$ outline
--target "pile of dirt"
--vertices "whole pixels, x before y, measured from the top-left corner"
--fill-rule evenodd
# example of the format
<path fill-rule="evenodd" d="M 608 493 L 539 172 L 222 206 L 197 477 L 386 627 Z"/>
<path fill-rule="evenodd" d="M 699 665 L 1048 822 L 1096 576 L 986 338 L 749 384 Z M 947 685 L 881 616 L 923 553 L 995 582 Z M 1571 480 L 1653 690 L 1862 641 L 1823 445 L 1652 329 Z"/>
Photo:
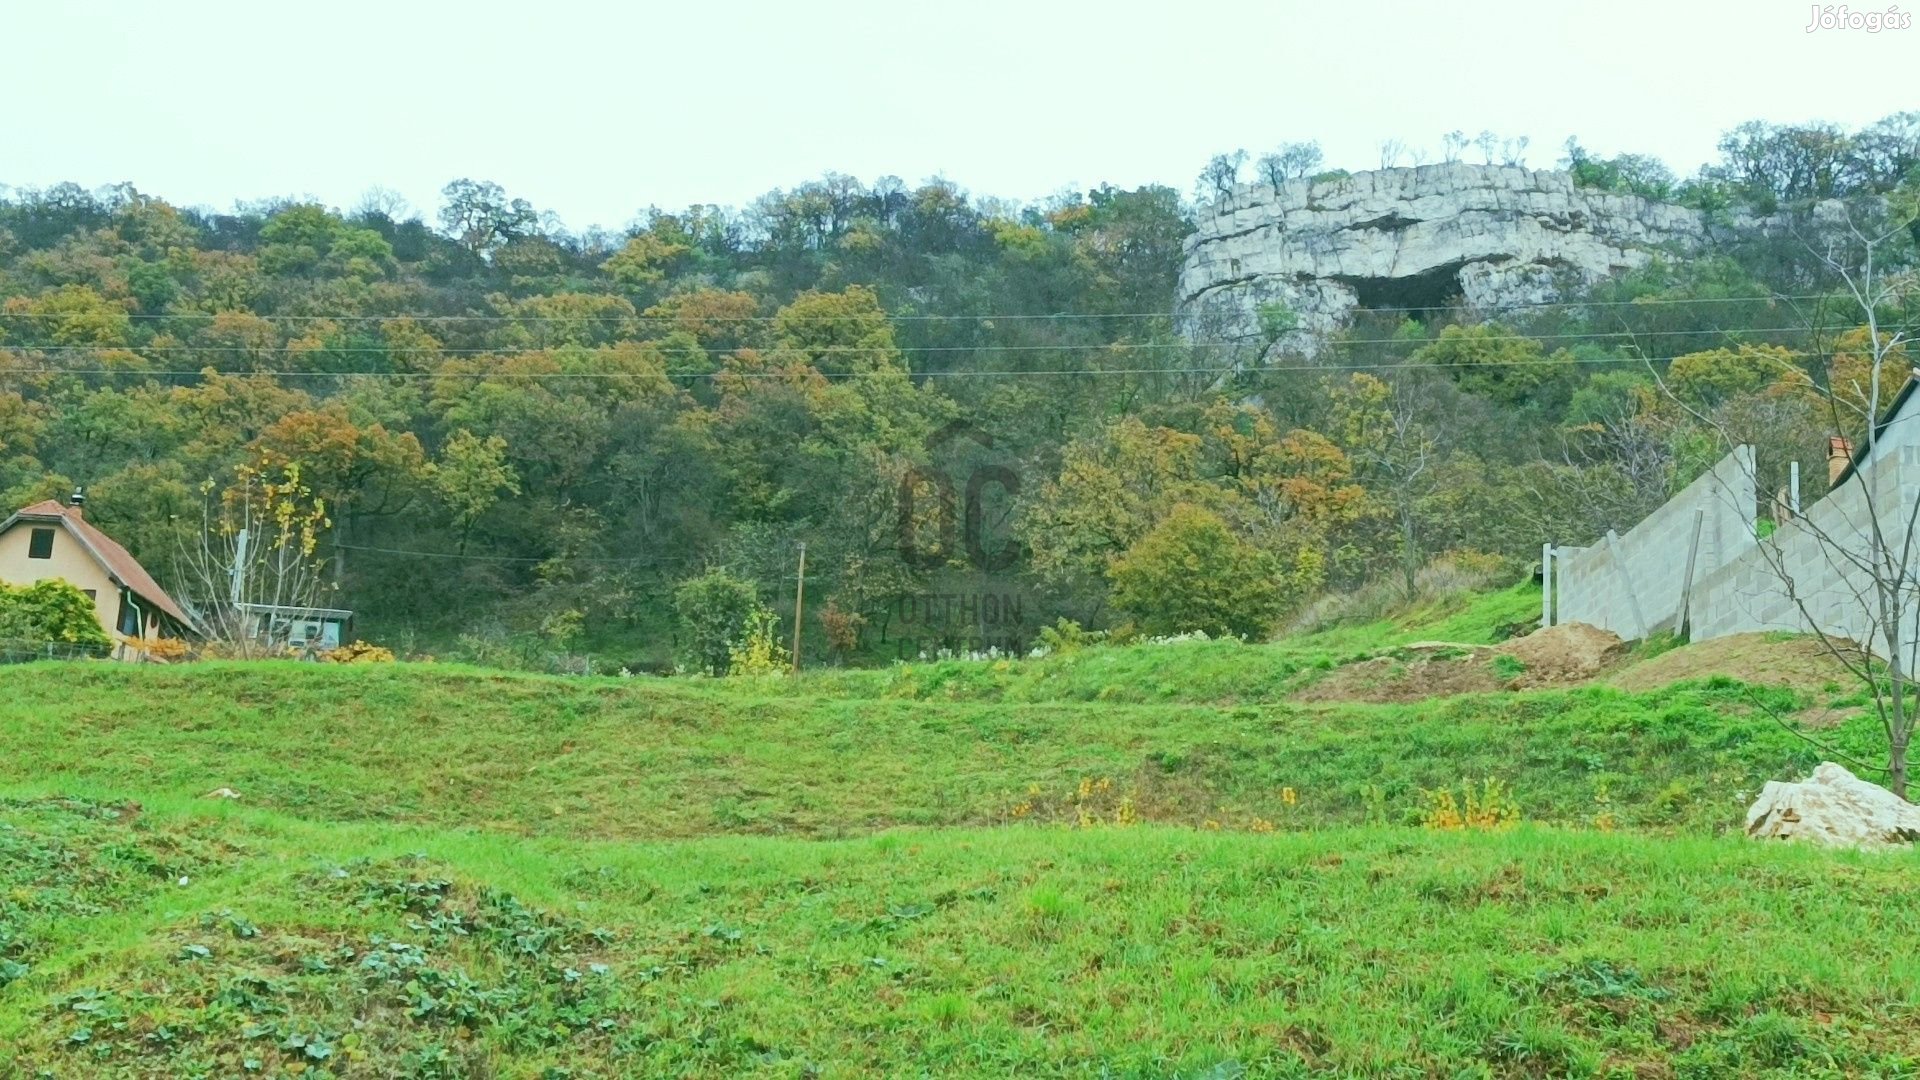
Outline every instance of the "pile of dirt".
<path fill-rule="evenodd" d="M 1418 701 L 1429 698 L 1501 690 L 1507 682 L 1491 665 L 1492 649 L 1482 646 L 1454 645 L 1443 643 L 1422 643 L 1397 649 L 1393 654 L 1339 666 L 1295 693 L 1294 699 L 1307 702 L 1347 701 L 1381 703 Z"/>
<path fill-rule="evenodd" d="M 1395 649 L 1391 654 L 1340 666 L 1293 694 L 1296 700 L 1309 702 L 1348 701 L 1381 703 L 1406 702 L 1463 694 L 1572 685 L 1589 681 L 1618 663 L 1626 652 L 1626 645 L 1618 636 L 1583 623 L 1569 623 L 1543 630 L 1492 647 L 1444 642 L 1421 642 Z"/>
<path fill-rule="evenodd" d="M 1630 647 L 1616 634 L 1576 621 L 1544 629 L 1492 646 L 1427 641 L 1394 649 L 1390 654 L 1337 667 L 1293 694 L 1300 701 L 1407 702 L 1459 694 L 1561 687 L 1596 682 L 1637 693 L 1663 688 L 1677 682 L 1725 676 L 1747 683 L 1816 691 L 1856 687 L 1857 679 L 1827 646 L 1812 636 L 1756 633 L 1729 636 L 1680 647 L 1645 660 L 1629 660 Z M 1810 725 L 1831 723 L 1846 712 L 1816 708 L 1800 718 Z M 1854 649 L 1848 642 L 1837 642 L 1842 649 Z"/>
<path fill-rule="evenodd" d="M 1748 633 L 1705 640 L 1625 667 L 1606 678 L 1606 683 L 1635 693 L 1653 690 L 1677 682 L 1723 675 L 1751 684 L 1784 686 L 1816 692 L 1834 684 L 1853 689 L 1857 679 L 1816 637 L 1767 633 Z M 1850 643 L 1840 642 L 1840 647 L 1852 649 Z"/>
<path fill-rule="evenodd" d="M 1502 644 L 1494 651 L 1518 661 L 1525 666 L 1511 681 L 1510 688 L 1519 689 L 1561 686 L 1589 681 L 1620 662 L 1627 652 L 1626 643 L 1616 634 L 1584 623 L 1572 622 L 1549 627 Z"/>

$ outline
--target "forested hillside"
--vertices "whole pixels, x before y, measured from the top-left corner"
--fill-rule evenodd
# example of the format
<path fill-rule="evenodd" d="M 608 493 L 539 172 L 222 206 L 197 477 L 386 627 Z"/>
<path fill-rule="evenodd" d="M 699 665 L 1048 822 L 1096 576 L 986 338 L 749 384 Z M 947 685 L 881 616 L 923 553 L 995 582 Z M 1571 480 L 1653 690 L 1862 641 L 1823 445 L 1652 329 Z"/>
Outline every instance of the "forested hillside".
<path fill-rule="evenodd" d="M 1312 361 L 1173 333 L 1172 287 L 1198 206 L 1168 186 L 1062 194 L 1017 207 L 933 180 L 917 186 L 831 175 L 737 209 L 648 210 L 626 230 L 574 232 L 493 184 L 455 180 L 430 223 L 377 196 L 347 211 L 283 199 L 213 213 L 133 189 L 16 191 L 0 203 L 0 499 L 10 509 L 86 486 L 89 514 L 190 602 L 209 600 L 181 554 L 203 551 L 207 508 L 249 475 L 297 479 L 326 510 L 312 543 L 332 604 L 357 610 L 360 635 L 409 651 L 539 667 L 580 657 L 634 667 L 689 659 L 675 587 L 717 567 L 749 585 L 760 603 L 791 613 L 799 544 L 806 544 L 806 651 L 835 659 L 1024 644 L 1057 618 L 1163 634 L 1195 629 L 1256 635 L 1377 588 L 1413 589 L 1434 560 L 1473 576 L 1514 570 L 1545 540 L 1580 542 L 1633 521 L 1724 453 L 1725 437 L 1759 442 L 1767 485 L 1794 459 L 1817 462 L 1837 419 L 1820 396 L 1865 355 L 1865 314 L 1836 271 L 1859 265 L 1866 237 L 1730 236 L 1722 254 L 1638 270 L 1588 295 L 1480 323 L 1461 310 L 1376 311 Z M 1723 159 L 1684 184 L 1645 158 L 1568 154 L 1579 182 L 1716 207 L 1793 208 L 1844 197 L 1873 232 L 1876 273 L 1911 271 L 1920 116 L 1907 113 L 1861 133 L 1750 124 L 1727 137 Z M 1889 325 L 1913 324 L 1920 297 L 1907 288 L 1877 313 Z"/>

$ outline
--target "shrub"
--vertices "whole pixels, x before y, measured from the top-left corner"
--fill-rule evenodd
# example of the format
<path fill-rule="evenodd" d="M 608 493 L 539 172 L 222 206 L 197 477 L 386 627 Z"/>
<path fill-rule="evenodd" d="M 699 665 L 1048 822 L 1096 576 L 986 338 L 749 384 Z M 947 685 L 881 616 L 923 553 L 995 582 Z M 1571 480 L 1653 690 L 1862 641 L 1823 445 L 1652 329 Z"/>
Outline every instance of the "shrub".
<path fill-rule="evenodd" d="M 55 642 L 105 648 L 112 646 L 112 639 L 100 624 L 94 601 L 77 587 L 62 579 L 46 579 L 31 585 L 18 587 L 0 583 L 0 639 L 36 642 Z"/>
<path fill-rule="evenodd" d="M 727 674 L 731 676 L 755 676 L 777 674 L 785 669 L 787 658 L 783 653 L 778 638 L 778 619 L 772 611 L 761 608 L 750 615 L 743 639 L 731 649 Z"/>
<path fill-rule="evenodd" d="M 868 621 L 865 616 L 858 613 L 841 610 L 836 600 L 830 600 L 819 616 L 830 649 L 835 655 L 844 656 L 850 654 L 858 648 L 861 634 Z"/>
<path fill-rule="evenodd" d="M 727 674 L 731 668 L 734 650 L 745 644 L 754 620 L 765 610 L 752 583 L 734 576 L 722 567 L 680 583 L 674 593 L 675 611 L 685 631 L 688 657 L 695 667 L 717 676 Z"/>
<path fill-rule="evenodd" d="M 1238 538 L 1220 516 L 1199 507 L 1182 505 L 1114 562 L 1109 570 L 1115 605 L 1134 616 L 1143 632 L 1153 636 L 1202 631 L 1214 636 L 1265 637 L 1286 603 L 1282 585 L 1285 574 L 1267 554 Z"/>
<path fill-rule="evenodd" d="M 142 656 L 149 662 L 162 663 L 170 663 L 183 661 L 189 658 L 192 650 L 188 642 L 179 638 L 158 638 L 144 643 L 141 647 Z"/>
<path fill-rule="evenodd" d="M 292 660 L 301 658 L 299 651 L 289 645 L 266 645 L 253 641 L 226 641 L 218 639 L 209 639 L 200 643 L 195 651 L 196 658 L 203 660 Z"/>
<path fill-rule="evenodd" d="M 1061 616 L 1054 626 L 1042 627 L 1038 635 L 1039 645 L 1048 653 L 1070 653 L 1106 641 L 1107 633 L 1086 630 L 1076 621 Z"/>

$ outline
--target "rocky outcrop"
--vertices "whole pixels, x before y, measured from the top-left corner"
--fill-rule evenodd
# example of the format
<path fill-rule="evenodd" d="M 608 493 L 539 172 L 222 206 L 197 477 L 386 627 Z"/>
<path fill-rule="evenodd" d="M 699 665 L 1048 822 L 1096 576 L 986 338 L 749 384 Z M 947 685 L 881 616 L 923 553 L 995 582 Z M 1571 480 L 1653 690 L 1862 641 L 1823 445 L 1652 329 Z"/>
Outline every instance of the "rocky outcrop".
<path fill-rule="evenodd" d="M 1334 179 L 1243 186 L 1201 213 L 1197 231 L 1187 239 L 1179 287 L 1179 325 L 1192 340 L 1259 340 L 1259 308 L 1280 300 L 1295 314 L 1299 326 L 1279 344 L 1311 355 L 1326 334 L 1344 327 L 1360 308 L 1427 308 L 1462 302 L 1483 315 L 1555 300 L 1571 290 L 1647 263 L 1660 251 L 1696 251 L 1710 239 L 1702 215 L 1686 208 L 1576 187 L 1567 173 L 1453 163 L 1359 173 Z"/>
<path fill-rule="evenodd" d="M 1749 836 L 1761 839 L 1797 839 L 1832 847 L 1872 848 L 1909 843 L 1920 838 L 1920 808 L 1901 799 L 1885 788 L 1860 780 L 1840 765 L 1825 762 L 1817 767 L 1809 779 L 1800 783 L 1768 782 L 1747 814 L 1746 830 Z"/>

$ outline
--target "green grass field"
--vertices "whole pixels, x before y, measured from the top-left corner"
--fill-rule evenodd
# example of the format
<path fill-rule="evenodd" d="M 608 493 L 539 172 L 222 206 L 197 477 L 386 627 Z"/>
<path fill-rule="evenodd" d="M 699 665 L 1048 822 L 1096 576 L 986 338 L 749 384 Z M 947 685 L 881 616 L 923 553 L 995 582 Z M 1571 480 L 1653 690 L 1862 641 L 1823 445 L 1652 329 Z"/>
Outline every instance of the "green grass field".
<path fill-rule="evenodd" d="M 0 1076 L 1115 1076 L 1913 1076 L 1920 1067 L 1917 858 L 1837 854 L 1744 841 L 1738 815 L 1760 782 L 1806 771 L 1817 753 L 1773 718 L 1803 704 L 1791 693 L 1716 680 L 1637 695 L 1593 687 L 1381 705 L 1289 703 L 1288 693 L 1329 666 L 1419 638 L 1482 641 L 1490 617 L 1527 599 L 1523 589 L 1415 619 L 1266 646 L 1221 642 L 1088 649 L 1034 661 L 937 663 L 767 681 L 548 678 L 435 666 L 196 665 L 160 669 L 46 664 L 0 669 Z M 1512 791 L 1521 822 L 1492 830 L 1423 828 L 1429 790 L 1490 778 Z M 1872 733 L 1857 719 L 1827 735 L 1868 752 Z"/>

